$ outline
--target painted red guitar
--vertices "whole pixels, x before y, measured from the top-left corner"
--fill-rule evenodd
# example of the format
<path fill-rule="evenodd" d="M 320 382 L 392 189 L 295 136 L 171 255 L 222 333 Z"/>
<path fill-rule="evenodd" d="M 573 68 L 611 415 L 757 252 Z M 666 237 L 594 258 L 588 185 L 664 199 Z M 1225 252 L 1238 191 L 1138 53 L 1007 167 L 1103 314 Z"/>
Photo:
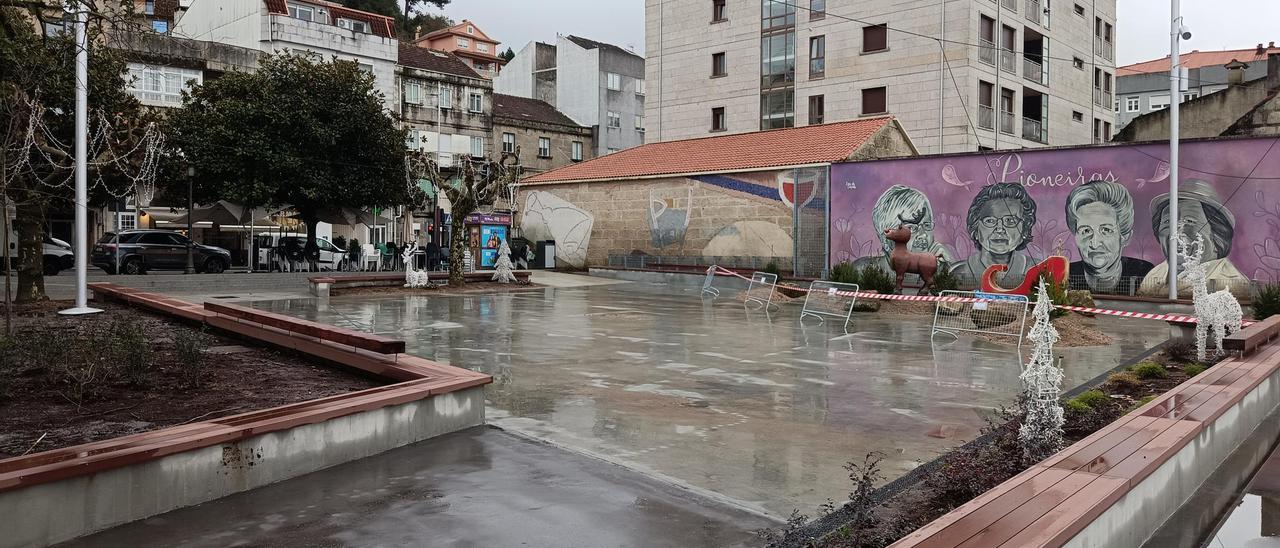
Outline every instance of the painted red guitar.
<path fill-rule="evenodd" d="M 1007 271 L 1007 265 L 997 264 L 989 266 L 984 272 L 981 278 L 981 287 L 983 292 L 1003 294 L 1029 295 L 1042 274 L 1046 274 L 1051 280 L 1055 280 L 1059 285 L 1065 285 L 1069 270 L 1069 260 L 1066 256 L 1055 255 L 1048 258 L 1029 269 L 1023 282 L 1015 288 L 1008 289 L 998 286 L 994 280 L 995 274 Z"/>

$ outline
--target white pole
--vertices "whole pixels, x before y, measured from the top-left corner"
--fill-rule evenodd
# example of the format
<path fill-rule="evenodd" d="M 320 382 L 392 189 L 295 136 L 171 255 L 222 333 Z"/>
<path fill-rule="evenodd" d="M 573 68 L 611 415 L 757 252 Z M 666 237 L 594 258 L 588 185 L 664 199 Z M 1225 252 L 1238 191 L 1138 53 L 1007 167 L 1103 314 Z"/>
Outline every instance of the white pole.
<path fill-rule="evenodd" d="M 75 80 L 76 88 L 75 125 L 75 234 L 73 238 L 75 246 L 76 284 L 75 307 L 58 312 L 71 315 L 97 313 L 102 310 L 88 307 L 87 302 L 88 231 L 87 182 L 87 133 L 88 99 L 88 43 L 87 34 L 88 8 L 83 0 L 77 0 L 75 33 L 76 45 Z"/>
<path fill-rule="evenodd" d="M 939 110 L 938 119 L 938 144 L 936 152 L 939 154 L 944 153 L 944 118 L 945 112 L 944 108 L 945 96 L 945 51 L 946 43 L 940 40 L 939 69 L 939 101 L 938 106 Z M 945 41 L 946 0 L 940 0 L 940 38 Z"/>
<path fill-rule="evenodd" d="M 1178 192 L 1179 170 L 1179 109 L 1181 97 L 1180 74 L 1181 70 L 1179 45 L 1182 22 L 1180 11 L 1180 0 L 1171 0 L 1171 44 L 1170 91 L 1171 95 L 1170 112 L 1170 162 L 1168 226 L 1167 252 L 1169 299 L 1176 300 L 1178 296 L 1177 280 L 1178 260 L 1176 240 L 1179 216 L 1178 209 L 1179 203 Z"/>

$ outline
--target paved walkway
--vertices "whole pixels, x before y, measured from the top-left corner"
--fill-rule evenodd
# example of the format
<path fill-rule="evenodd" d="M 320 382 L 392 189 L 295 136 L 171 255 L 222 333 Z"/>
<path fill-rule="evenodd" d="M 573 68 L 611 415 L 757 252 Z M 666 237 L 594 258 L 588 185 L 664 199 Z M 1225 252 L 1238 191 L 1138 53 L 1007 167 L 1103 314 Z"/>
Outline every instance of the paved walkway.
<path fill-rule="evenodd" d="M 112 529 L 65 545 L 78 547 L 189 546 L 439 546 L 484 547 L 514 546 L 595 547 L 636 546 L 748 546 L 758 544 L 750 530 L 778 525 L 757 515 L 718 504 L 620 467 L 522 438 L 490 427 L 477 427 L 290 480 Z"/>

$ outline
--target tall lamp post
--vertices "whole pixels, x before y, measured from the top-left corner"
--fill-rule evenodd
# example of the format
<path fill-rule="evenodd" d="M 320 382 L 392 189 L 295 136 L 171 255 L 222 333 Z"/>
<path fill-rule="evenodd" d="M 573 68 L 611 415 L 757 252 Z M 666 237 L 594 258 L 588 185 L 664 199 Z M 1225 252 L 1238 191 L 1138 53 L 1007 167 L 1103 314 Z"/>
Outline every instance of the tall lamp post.
<path fill-rule="evenodd" d="M 193 181 L 195 174 L 195 168 L 190 166 L 187 168 L 188 184 L 187 232 L 188 242 L 186 252 L 186 264 L 184 274 L 195 274 L 193 251 L 194 243 L 193 220 Z"/>
<path fill-rule="evenodd" d="M 1180 0 L 1171 0 L 1171 64 L 1169 76 L 1170 82 L 1170 160 L 1169 195 L 1167 252 L 1169 299 L 1175 301 L 1178 297 L 1177 277 L 1178 273 L 1177 235 L 1179 216 L 1178 186 L 1179 182 L 1179 110 L 1181 99 L 1181 87 L 1183 83 L 1180 58 L 1180 41 L 1191 38 L 1191 32 L 1184 26 L 1180 11 Z"/>
<path fill-rule="evenodd" d="M 88 64 L 89 64 L 87 31 L 88 7 L 83 0 L 78 0 L 75 4 L 76 13 L 75 36 L 76 48 L 75 71 L 75 91 L 76 95 L 75 116 L 75 238 L 76 288 L 75 303 L 73 308 L 61 310 L 59 314 L 70 315 L 78 315 L 96 313 L 103 310 L 89 307 L 87 301 L 88 238 L 87 171 Z"/>

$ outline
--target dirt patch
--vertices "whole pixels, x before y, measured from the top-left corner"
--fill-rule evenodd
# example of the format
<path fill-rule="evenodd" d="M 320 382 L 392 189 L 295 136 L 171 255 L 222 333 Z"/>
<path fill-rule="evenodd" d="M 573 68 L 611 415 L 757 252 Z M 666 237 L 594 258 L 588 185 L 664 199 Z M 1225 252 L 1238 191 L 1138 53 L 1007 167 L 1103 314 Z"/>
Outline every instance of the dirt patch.
<path fill-rule="evenodd" d="M 406 288 L 401 285 L 356 287 L 331 289 L 331 296 L 366 295 L 385 295 L 389 294 L 437 296 L 459 294 L 494 293 L 501 293 L 542 289 L 547 286 L 533 283 L 515 283 L 507 284 L 496 282 L 487 281 L 485 282 L 468 282 L 463 287 L 437 286 L 426 288 Z"/>
<path fill-rule="evenodd" d="M 16 337 L 2 343 L 0 365 L 0 459 L 59 448 L 380 386 L 385 382 L 310 361 L 303 357 L 224 336 L 205 333 L 195 350 L 202 365 L 195 375 L 179 346 L 199 335 L 200 329 L 119 304 L 106 304 L 104 313 L 85 316 L 60 316 L 55 311 L 71 306 L 66 302 L 47 302 L 15 307 Z M 145 358 L 138 367 L 129 367 L 118 357 L 131 350 L 109 341 L 121 333 L 134 333 L 140 349 L 129 356 Z"/>
<path fill-rule="evenodd" d="M 923 315 L 933 316 L 935 312 L 936 303 L 931 302 L 913 301 L 881 300 L 879 314 L 916 316 Z"/>
<path fill-rule="evenodd" d="M 770 301 L 774 304 L 786 304 L 799 301 L 803 301 L 804 297 L 792 297 L 788 296 L 781 291 L 775 290 Z M 740 302 L 746 302 L 749 292 L 745 290 L 735 294 L 734 299 Z M 758 289 L 753 291 L 758 295 L 760 299 L 769 299 L 768 294 Z"/>
<path fill-rule="evenodd" d="M 1103 346 L 1113 344 L 1113 338 L 1097 328 L 1093 319 L 1075 313 L 1071 313 L 1064 316 L 1050 320 L 1057 330 L 1059 338 L 1054 347 L 1072 347 Z M 1010 336 L 1000 336 L 976 332 L 975 336 L 989 342 L 1008 344 L 1016 343 Z M 1034 323 L 1034 318 L 1028 317 L 1027 332 Z M 1030 345 L 1034 344 L 1028 338 L 1024 338 L 1024 344 Z"/>

